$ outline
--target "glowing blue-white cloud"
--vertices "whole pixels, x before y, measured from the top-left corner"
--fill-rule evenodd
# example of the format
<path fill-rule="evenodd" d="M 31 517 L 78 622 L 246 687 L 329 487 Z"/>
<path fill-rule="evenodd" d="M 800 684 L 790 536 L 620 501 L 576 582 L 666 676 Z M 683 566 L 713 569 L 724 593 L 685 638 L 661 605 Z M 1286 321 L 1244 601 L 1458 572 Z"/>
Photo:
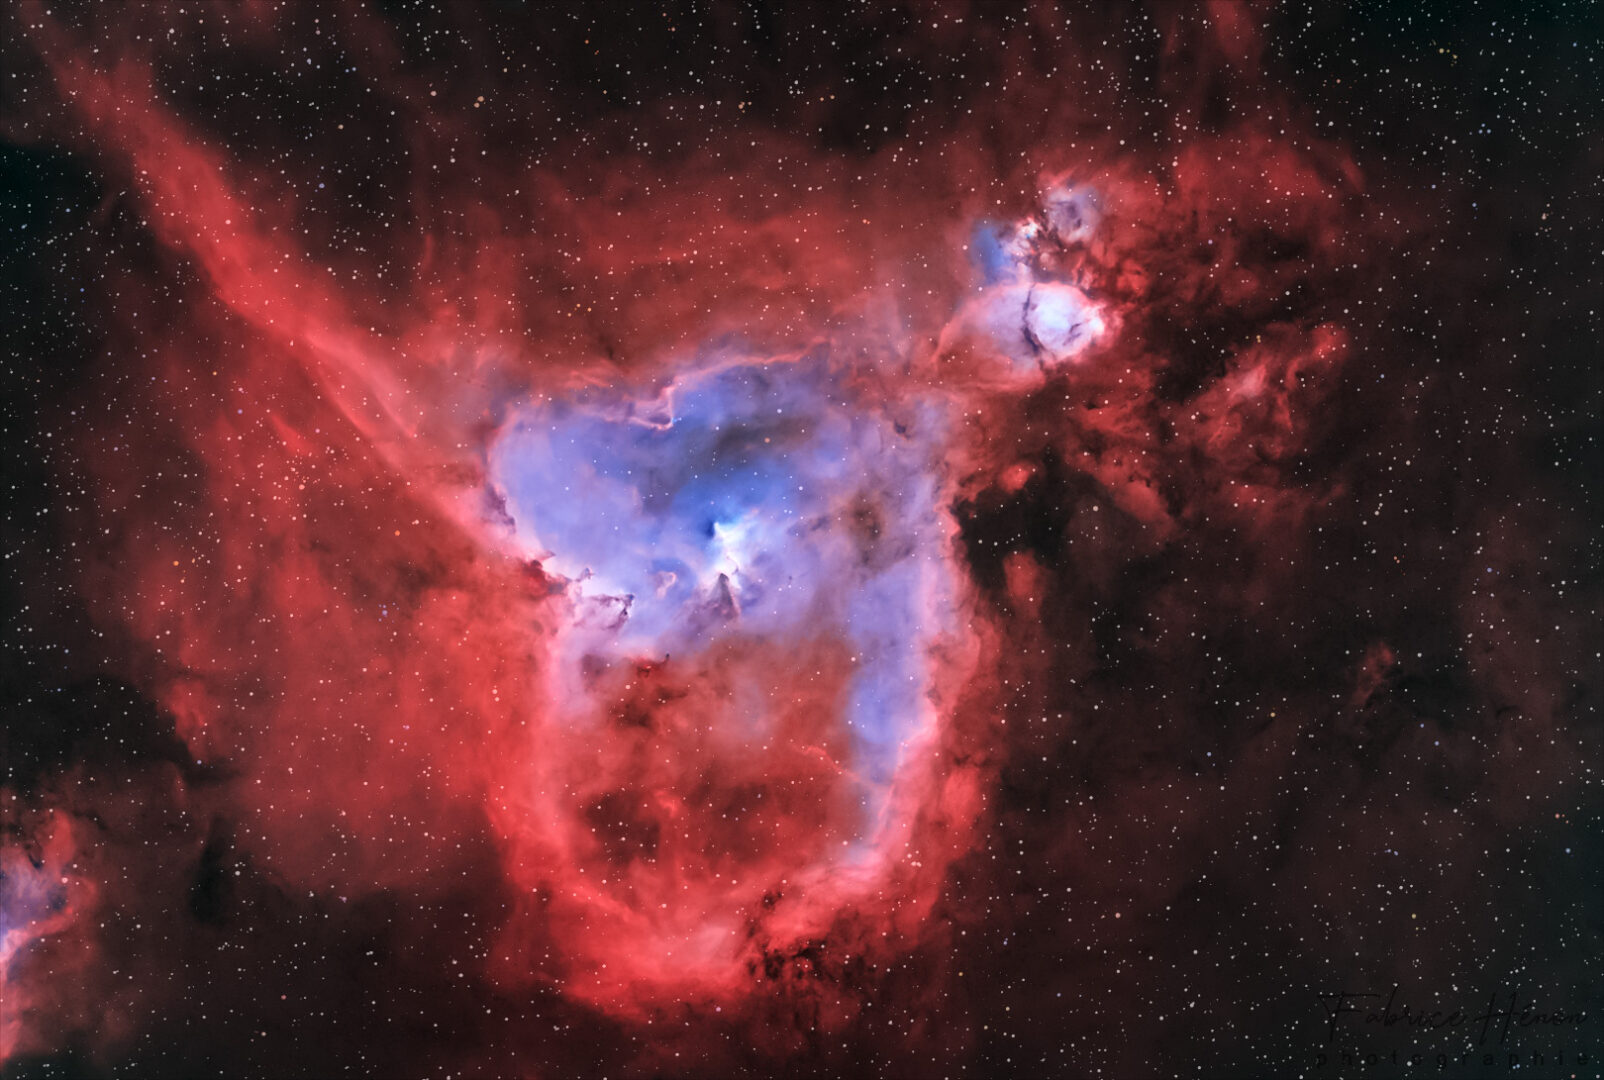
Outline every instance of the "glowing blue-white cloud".
<path fill-rule="evenodd" d="M 1008 366 L 1001 374 L 1011 379 L 1030 379 L 1073 359 L 1107 330 L 1097 306 L 1078 287 L 1065 280 L 1059 268 L 1066 250 L 1091 239 L 1101 219 L 1100 203 L 1092 190 L 1065 186 L 1052 189 L 1043 198 L 1039 214 L 1008 225 L 982 221 L 972 231 L 968 250 L 978 276 L 979 294 L 958 314 L 953 327 L 959 335 L 977 335 L 989 343 Z"/>
<path fill-rule="evenodd" d="M 797 639 L 827 633 L 849 644 L 855 671 L 843 722 L 850 733 L 870 831 L 906 744 L 929 723 L 928 648 L 951 620 L 952 595 L 937 477 L 940 409 L 915 403 L 902 426 L 858 401 L 824 350 L 800 360 L 723 364 L 684 374 L 656 396 L 621 388 L 588 390 L 564 401 L 532 403 L 515 413 L 493 448 L 490 468 L 524 549 L 569 581 L 569 592 L 596 616 L 570 636 L 559 662 L 574 667 L 587 656 L 618 659 L 694 654 L 728 633 Z"/>

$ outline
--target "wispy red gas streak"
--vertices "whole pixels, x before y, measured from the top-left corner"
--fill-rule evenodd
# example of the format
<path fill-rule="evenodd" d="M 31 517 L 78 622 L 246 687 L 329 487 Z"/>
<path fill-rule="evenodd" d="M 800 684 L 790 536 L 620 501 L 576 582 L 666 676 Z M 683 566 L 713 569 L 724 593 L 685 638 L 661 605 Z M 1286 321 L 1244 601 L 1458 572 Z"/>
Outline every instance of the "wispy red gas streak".
<path fill-rule="evenodd" d="M 1265 113 L 1139 152 L 1064 104 L 1027 154 L 999 163 L 962 127 L 917 150 L 923 184 L 889 188 L 861 178 L 904 168 L 897 147 L 860 162 L 814 153 L 778 135 L 752 152 L 789 160 L 787 189 L 730 161 L 599 158 L 592 185 L 499 156 L 484 187 L 425 185 L 417 195 L 420 229 L 381 253 L 342 252 L 338 271 L 311 252 L 305 206 L 248 147 L 224 148 L 164 104 L 148 61 L 94 51 L 30 7 L 32 41 L 82 126 L 75 139 L 121 178 L 165 253 L 199 274 L 187 310 L 115 347 L 163 425 L 90 428 L 81 447 L 98 490 L 79 527 L 104 529 L 81 583 L 106 623 L 141 646 L 136 681 L 167 710 L 191 758 L 230 777 L 215 798 L 242 824 L 241 846 L 294 891 L 338 902 L 395 889 L 424 899 L 456 887 L 447 850 L 489 835 L 508 900 L 496 938 L 463 964 L 507 994 L 553 991 L 622 1022 L 806 1005 L 824 1030 L 854 1022 L 863 1006 L 852 965 L 881 966 L 952 929 L 939 914 L 956 864 L 982 843 L 1010 705 L 1060 660 L 1042 646 L 1050 571 L 1027 552 L 966 551 L 961 515 L 1006 508 L 1063 469 L 1085 487 L 1085 574 L 1096 574 L 1221 520 L 1271 554 L 1344 489 L 1342 479 L 1297 476 L 1350 352 L 1350 312 L 1324 299 L 1387 230 L 1357 204 L 1364 180 L 1342 149 L 1284 131 L 1296 118 Z M 910 740 L 885 791 L 884 825 L 856 859 L 868 772 L 846 721 L 859 659 L 848 635 L 823 621 L 807 634 L 734 630 L 691 655 L 612 657 L 584 669 L 579 701 L 554 699 L 563 635 L 593 615 L 580 582 L 531 557 L 490 456 L 521 412 L 605 386 L 644 402 L 682 376 L 758 362 L 801 368 L 822 351 L 843 375 L 851 405 L 906 439 L 931 439 L 940 544 L 894 554 L 938 564 L 950 626 L 920 651 L 918 679 L 934 721 Z M 69 872 L 76 826 L 64 815 L 33 829 L 46 853 L 30 870 L 7 848 L 16 881 L 60 883 L 67 900 L 2 931 L 0 986 L 27 1003 L 48 999 L 47 975 L 24 954 L 31 939 L 72 938 L 98 886 Z M 1209 4 L 1212 42 L 1170 37 L 1250 82 L 1259 61 L 1250 8 Z M 0 1058 L 31 1045 L 38 1005 L 7 1016 Z M 1095 198 L 1096 222 L 1076 230 L 1053 217 L 1064 192 Z M 185 470 L 181 533 L 150 463 Z M 982 228 L 1001 232 L 1006 269 L 990 279 L 978 253 Z M 858 527 L 867 550 L 888 529 L 869 504 Z M 1187 614 L 1186 601 L 1161 590 L 1151 602 Z M 762 718 L 759 735 L 735 723 L 739 708 Z M 873 498 L 843 482 L 842 505 Z M 1367 661 L 1360 679 L 1372 688 L 1385 674 Z"/>

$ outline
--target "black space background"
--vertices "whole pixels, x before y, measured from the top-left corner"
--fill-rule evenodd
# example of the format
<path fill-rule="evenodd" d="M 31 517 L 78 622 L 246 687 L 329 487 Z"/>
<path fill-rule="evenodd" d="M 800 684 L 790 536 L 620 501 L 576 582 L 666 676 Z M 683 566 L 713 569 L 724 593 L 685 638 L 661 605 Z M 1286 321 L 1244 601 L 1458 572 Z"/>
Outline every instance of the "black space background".
<path fill-rule="evenodd" d="M 977 581 L 995 584 L 1007 550 L 1031 549 L 1052 569 L 1062 639 L 1095 646 L 1070 679 L 1025 689 L 1019 707 L 1081 717 L 1074 727 L 1019 742 L 1002 772 L 987 844 L 955 869 L 947 916 L 957 929 L 951 955 L 916 957 L 865 992 L 890 1017 L 926 978 L 963 973 L 928 1022 L 968 1036 L 924 1057 L 866 1024 L 781 1062 L 745 1052 L 738 1024 L 663 1035 L 628 1031 L 553 997 L 514 1000 L 443 974 L 438 961 L 496 915 L 493 855 L 454 904 L 423 910 L 385 894 L 334 912 L 313 909 L 234 856 L 225 820 L 199 863 L 154 880 L 183 883 L 158 899 L 175 939 L 203 931 L 234 948 L 195 950 L 187 1005 L 154 1019 L 112 1058 L 85 1044 L 8 1064 L 7 1077 L 100 1077 L 513 1075 L 627 1075 L 644 1039 L 680 1040 L 686 1072 L 709 1043 L 708 1075 L 1229 1077 L 1313 1075 L 1325 1035 L 1317 992 L 1391 987 L 1398 942 L 1369 928 L 1388 905 L 1404 904 L 1428 921 L 1399 994 L 1479 1007 L 1500 987 L 1599 1014 L 1604 934 L 1604 834 L 1596 759 L 1559 820 L 1523 820 L 1511 812 L 1532 790 L 1499 782 L 1499 762 L 1399 772 L 1421 720 L 1481 747 L 1512 714 L 1467 675 L 1451 615 L 1488 540 L 1484 510 L 1513 521 L 1498 557 L 1511 575 L 1505 665 L 1548 686 L 1566 746 L 1599 749 L 1600 328 L 1601 10 L 1597 4 L 1286 4 L 1268 21 L 1267 76 L 1325 136 L 1351 148 L 1375 195 L 1421 214 L 1438 259 L 1405 258 L 1383 292 L 1341 412 L 1311 470 L 1345 470 L 1357 509 L 1383 495 L 1418 507 L 1420 536 L 1366 532 L 1335 513 L 1306 551 L 1281 625 L 1198 600 L 1212 642 L 1164 663 L 1120 652 L 1136 595 L 1176 576 L 1206 581 L 1224 597 L 1255 567 L 1227 537 L 1195 537 L 1155 560 L 1111 561 L 1101 574 L 1067 556 L 1089 483 L 1050 458 L 1025 490 L 960 508 Z M 64 508 L 86 498 L 67 437 L 116 348 L 96 318 L 108 257 L 183 280 L 123 201 L 110 200 L 97 162 L 47 140 L 12 138 L 0 146 L 0 435 L 4 440 L 0 781 L 25 799 L 71 768 L 137 777 L 141 762 L 172 760 L 193 784 L 226 783 L 189 765 L 170 720 L 131 683 L 130 644 L 103 629 L 74 587 L 81 552 L 58 526 Z M 666 35 L 656 8 L 384 5 L 410 77 L 442 85 L 489 54 L 539 63 L 528 94 L 556 108 L 529 110 L 516 134 L 555 154 L 584 132 L 593 151 L 631 143 L 666 99 L 742 99 L 749 124 L 785 130 L 847 155 L 946 130 L 1015 57 L 986 47 L 1017 15 L 1001 4 L 972 8 L 973 43 L 934 42 L 902 6 L 674 5 Z M 236 128 L 332 174 L 340 148 L 309 147 L 295 134 L 314 101 L 357 92 L 333 74 L 281 93 L 268 66 L 218 72 L 255 104 L 225 117 L 177 107 L 202 130 Z M 1262 776 L 1236 763 L 1253 735 L 1226 701 L 1330 702 L 1292 772 Z M 1463 805 L 1472 836 L 1376 835 L 1372 846 L 1321 843 L 1321 822 L 1399 805 Z M 1360 655 L 1378 638 L 1419 655 L 1363 715 L 1342 715 Z M 1085 36 L 1153 63 L 1153 17 L 1135 6 L 1077 10 Z M 1203 837 L 1177 842 L 1161 809 L 1149 821 L 1132 809 L 1183 777 L 1212 800 Z M 1427 354 L 1458 370 L 1427 397 L 1404 401 L 1374 372 L 1401 373 Z M 8 46 L 0 108 L 13 109 L 15 80 L 41 77 L 23 48 Z M 343 181 L 375 205 L 402 195 L 354 166 Z M 1406 483 L 1383 472 L 1402 444 L 1430 467 Z M 1594 1023 L 1548 1045 L 1560 1049 L 1604 1050 Z M 1207 87 L 1201 117 L 1230 114 L 1232 85 Z M 1142 724 L 1162 709 L 1193 712 L 1163 733 Z M 1428 1075 L 1551 1075 L 1470 1065 Z M 837 93 L 829 106 L 797 106 L 797 86 Z M 1397 551 L 1422 554 L 1403 578 L 1389 571 Z M 1558 648 L 1533 640 L 1552 625 L 1571 638 Z M 1071 858 L 1056 839 L 1071 826 L 1080 840 Z M 62 18 L 89 19 L 86 5 L 57 5 Z M 1140 132 L 1135 106 L 1111 120 Z M 607 40 L 605 63 L 584 41 Z"/>

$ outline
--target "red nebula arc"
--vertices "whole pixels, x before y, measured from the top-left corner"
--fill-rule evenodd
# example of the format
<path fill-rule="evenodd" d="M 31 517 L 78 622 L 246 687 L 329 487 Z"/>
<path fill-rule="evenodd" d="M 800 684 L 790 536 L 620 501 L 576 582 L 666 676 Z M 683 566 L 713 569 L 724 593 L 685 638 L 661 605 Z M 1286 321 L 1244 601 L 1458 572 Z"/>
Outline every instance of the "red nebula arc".
<path fill-rule="evenodd" d="M 140 409 L 166 418 L 90 424 L 79 448 L 96 493 L 74 522 L 96 545 L 81 584 L 110 628 L 138 645 L 137 683 L 168 712 L 190 759 L 232 779 L 193 795 L 241 822 L 241 847 L 295 892 L 340 903 L 388 889 L 424 898 L 455 886 L 449 848 L 488 832 L 500 863 L 508 910 L 472 972 L 510 993 L 545 987 L 624 1022 L 812 994 L 826 1029 L 861 1007 L 851 980 L 803 977 L 884 963 L 948 931 L 936 912 L 951 868 L 983 837 L 1013 679 L 1030 670 L 1028 621 L 1041 592 L 1041 566 L 1016 554 L 994 596 L 970 572 L 956 508 L 1031 483 L 1043 451 L 1073 463 L 1152 546 L 1212 513 L 1268 535 L 1332 494 L 1282 483 L 1276 465 L 1301 451 L 1349 338 L 1334 312 L 1276 313 L 1300 269 L 1254 257 L 1256 236 L 1293 235 L 1317 266 L 1348 258 L 1358 173 L 1335 148 L 1286 140 L 1259 123 L 1192 138 L 1160 157 L 1043 135 L 1006 201 L 981 199 L 962 137 L 923 151 L 924 189 L 866 196 L 827 183 L 840 162 L 802 163 L 803 190 L 754 221 L 692 161 L 643 198 L 624 161 L 598 185 L 567 185 L 546 167 L 497 165 L 494 194 L 447 191 L 452 224 L 391 252 L 367 252 L 313 239 L 318 194 L 189 126 L 161 101 L 149 63 L 95 54 L 36 12 L 31 38 L 90 146 L 186 285 L 184 303 L 128 287 L 115 304 L 133 348 L 111 350 Z M 28 940 L 68 937 L 95 918 L 97 883 L 68 867 L 80 836 L 63 793 L 58 825 L 33 824 L 42 869 L 8 873 L 1 966 L 12 1002 L 0 1056 L 28 1052 L 59 1034 L 43 972 L 14 960 Z M 1250 312 L 1260 329 L 1183 392 L 1151 328 L 1155 309 L 1212 303 Z M 1201 467 L 1208 495 L 1184 508 L 1172 497 L 1178 475 Z M 686 441 L 619 448 L 678 425 Z M 731 378 L 762 382 L 741 404 Z M 889 150 L 864 168 L 902 169 Z M 701 497 L 724 508 L 692 520 Z M 562 237 L 529 226 L 563 219 Z"/>

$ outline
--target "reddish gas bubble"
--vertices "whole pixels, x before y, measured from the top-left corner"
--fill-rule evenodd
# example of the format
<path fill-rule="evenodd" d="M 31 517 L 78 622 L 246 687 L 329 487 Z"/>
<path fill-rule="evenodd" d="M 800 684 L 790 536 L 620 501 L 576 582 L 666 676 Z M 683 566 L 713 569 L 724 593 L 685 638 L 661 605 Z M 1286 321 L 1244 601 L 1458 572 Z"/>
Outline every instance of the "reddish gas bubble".
<path fill-rule="evenodd" d="M 129 58 L 106 67 L 49 28 L 40 45 L 91 143 L 131 184 L 153 235 L 195 269 L 189 313 L 138 335 L 139 396 L 172 422 L 91 432 L 84 446 L 100 516 L 118 527 L 82 583 L 106 619 L 147 651 L 138 680 L 167 710 L 192 760 L 232 772 L 225 805 L 248 829 L 250 853 L 300 894 L 359 898 L 397 891 L 424 902 L 458 886 L 464 837 L 488 838 L 506 896 L 504 917 L 473 966 L 503 992 L 551 989 L 612 1016 L 641 1022 L 670 1006 L 735 1010 L 785 994 L 818 993 L 822 1028 L 851 1019 L 850 963 L 883 963 L 945 930 L 932 920 L 951 871 L 982 835 L 1015 677 L 1044 652 L 1022 649 L 1052 581 L 1033 553 L 968 545 L 957 509 L 981 507 L 1023 537 L 1030 501 L 1069 471 L 1083 482 L 1074 530 L 1129 529 L 1120 553 L 1150 553 L 1212 512 L 1273 536 L 1330 493 L 1282 483 L 1273 466 L 1300 453 L 1346 348 L 1335 314 L 1279 307 L 1306 268 L 1335 263 L 1346 237 L 1338 208 L 1359 178 L 1339 152 L 1294 146 L 1260 126 L 1187 138 L 1165 162 L 1047 134 L 1022 164 L 985 161 L 960 131 L 926 153 L 927 184 L 865 190 L 836 180 L 837 160 L 800 161 L 781 201 L 754 199 L 725 163 L 693 160 L 654 178 L 624 162 L 599 161 L 600 183 L 582 190 L 541 169 L 503 165 L 505 199 L 446 184 L 424 197 L 443 222 L 395 250 L 332 265 L 306 243 L 311 215 L 268 164 L 195 133 L 158 100 L 148 68 Z M 743 519 L 710 522 L 724 565 L 649 567 L 653 584 L 619 587 L 597 568 L 612 549 L 638 542 L 650 485 L 620 482 L 614 507 L 596 474 L 546 469 L 529 492 L 510 491 L 493 453 L 521 411 L 568 436 L 547 414 L 604 389 L 633 394 L 628 424 L 662 427 L 675 379 L 757 363 L 795 367 L 822 351 L 845 372 L 842 385 L 709 462 L 752 461 L 811 440 L 828 417 L 871 415 L 876 446 L 839 453 L 817 529 L 860 562 L 934 566 L 942 617 L 904 658 L 914 690 L 878 776 L 851 705 L 873 652 L 823 611 L 850 578 L 825 575 L 787 632 L 757 632 L 735 579 L 754 548 Z M 707 585 L 707 616 L 732 628 L 691 649 L 566 648 L 645 614 L 649 591 Z M 905 487 L 926 482 L 932 531 L 916 541 L 898 533 Z M 998 253 L 978 274 L 963 247 L 981 220 L 998 230 Z M 563 518 L 624 532 L 545 551 Z M 1253 28 L 1225 12 L 1233 63 L 1252 63 Z M 907 444 L 930 451 L 901 475 L 874 471 Z M 595 436 L 581 457 L 603 458 L 617 432 Z M 976 177 L 1012 193 L 981 205 Z M 1199 312 L 1226 328 L 1200 345 Z M 1298 247 L 1303 263 L 1264 256 L 1277 245 Z M 137 494 L 160 472 L 160 498 Z M 168 528 L 175 502 L 190 529 Z"/>

